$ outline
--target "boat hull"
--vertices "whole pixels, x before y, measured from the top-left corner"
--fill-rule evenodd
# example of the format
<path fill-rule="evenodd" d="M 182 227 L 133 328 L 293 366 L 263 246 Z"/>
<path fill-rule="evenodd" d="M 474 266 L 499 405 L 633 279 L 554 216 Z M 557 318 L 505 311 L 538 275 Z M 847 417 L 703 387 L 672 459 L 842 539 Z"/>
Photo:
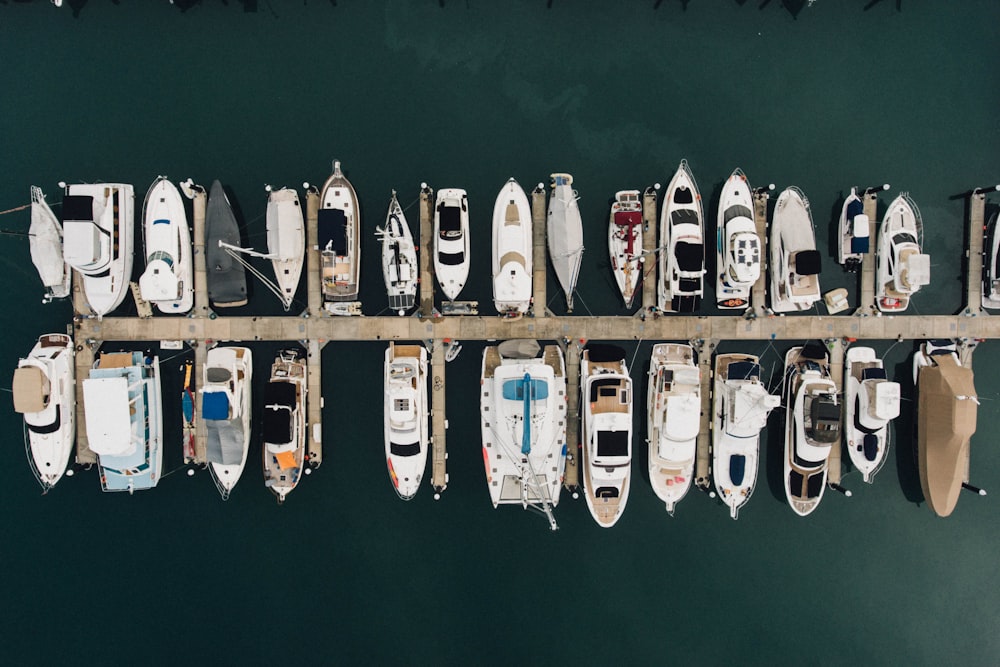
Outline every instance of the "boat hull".
<path fill-rule="evenodd" d="M 697 439 L 700 428 L 701 395 L 700 376 L 693 348 L 689 344 L 661 343 L 653 346 L 650 365 L 647 400 L 648 470 L 651 485 L 658 498 L 665 504 L 667 511 L 672 517 L 678 504 L 690 490 L 694 473 Z"/>
<path fill-rule="evenodd" d="M 498 195 L 493 209 L 493 242 L 492 267 L 494 304 L 498 313 L 508 315 L 521 315 L 527 312 L 531 304 L 533 257 L 532 247 L 533 239 L 533 230 L 530 205 L 527 196 L 519 184 L 512 178 L 507 182 Z"/>
<path fill-rule="evenodd" d="M 752 191 L 746 177 L 741 170 L 736 169 L 723 186 L 718 209 L 716 243 L 717 258 L 716 289 L 717 307 L 724 310 L 743 309 L 751 307 L 752 287 L 761 276 L 762 242 L 756 231 Z"/>
<path fill-rule="evenodd" d="M 297 293 L 303 266 L 305 246 L 305 232 L 303 215 L 298 194 L 294 189 L 284 188 L 269 192 L 266 213 L 266 226 L 269 252 L 281 301 L 285 311 L 289 311 Z"/>
<path fill-rule="evenodd" d="M 321 261 L 321 286 L 324 302 L 355 302 L 358 295 L 361 258 L 360 238 L 361 222 L 357 195 L 352 185 L 342 172 L 339 161 L 334 163 L 333 173 L 325 182 L 321 192 L 318 224 Z"/>
<path fill-rule="evenodd" d="M 547 221 L 547 244 L 550 258 L 558 281 L 565 295 L 568 313 L 573 311 L 573 297 L 578 279 L 584 249 L 582 219 L 578 205 L 576 192 L 572 187 L 573 180 L 570 174 L 552 174 L 552 192 L 548 202 Z"/>
<path fill-rule="evenodd" d="M 425 472 L 429 441 L 427 383 L 427 351 L 422 345 L 399 345 L 390 342 L 384 357 L 384 417 L 383 430 L 386 462 L 390 480 L 394 490 L 402 500 L 411 500 L 419 490 Z"/>
<path fill-rule="evenodd" d="M 220 246 L 220 242 L 239 247 L 241 243 L 239 228 L 231 206 L 222 184 L 217 180 L 211 185 L 206 211 L 205 244 L 208 298 L 212 306 L 221 308 L 238 307 L 248 304 L 247 285 L 244 265 L 228 250 Z"/>
<path fill-rule="evenodd" d="M 660 250 L 657 306 L 663 312 L 693 312 L 698 310 L 703 295 L 705 266 L 704 255 L 704 215 L 700 192 L 685 159 L 681 161 L 666 190 L 660 220 Z"/>
<path fill-rule="evenodd" d="M 460 189 L 449 188 L 438 190 L 434 218 L 434 264 L 435 278 L 448 301 L 455 301 L 464 287 L 469 275 L 470 262 L 469 215 L 466 192 Z"/>
<path fill-rule="evenodd" d="M 192 308 L 194 297 L 191 235 L 181 195 L 177 188 L 164 177 L 160 177 L 151 186 L 146 195 L 143 214 L 146 251 L 146 269 L 138 282 L 142 298 L 153 303 L 160 312 L 167 314 L 184 314 Z"/>
<path fill-rule="evenodd" d="M 791 186 L 780 194 L 776 203 L 771 228 L 770 248 L 771 296 L 771 310 L 776 313 L 810 309 L 821 297 L 819 278 L 819 254 L 816 250 L 815 232 L 808 201 L 799 189 Z"/>

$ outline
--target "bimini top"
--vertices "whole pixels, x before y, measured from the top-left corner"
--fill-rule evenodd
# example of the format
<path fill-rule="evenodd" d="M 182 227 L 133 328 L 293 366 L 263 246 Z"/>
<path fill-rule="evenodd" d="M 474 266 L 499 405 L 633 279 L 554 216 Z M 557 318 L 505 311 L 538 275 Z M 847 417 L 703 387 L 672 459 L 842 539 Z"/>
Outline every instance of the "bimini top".
<path fill-rule="evenodd" d="M 802 275 L 818 275 L 821 271 L 821 253 L 817 250 L 803 250 L 795 253 L 795 273 Z"/>
<path fill-rule="evenodd" d="M 281 445 L 291 443 L 293 433 L 291 412 L 296 404 L 296 388 L 294 384 L 286 382 L 270 382 L 265 386 L 264 399 L 265 408 L 263 421 L 264 437 L 265 443 Z"/>
<path fill-rule="evenodd" d="M 40 412 L 48 406 L 51 392 L 50 382 L 41 368 L 34 366 L 23 366 L 16 369 L 13 380 L 13 398 L 15 411 L 22 414 Z"/>
<path fill-rule="evenodd" d="M 348 254 L 347 225 L 347 219 L 344 211 L 336 208 L 321 208 L 318 212 L 318 242 L 321 250 L 331 250 L 338 255 L 344 255 Z"/>

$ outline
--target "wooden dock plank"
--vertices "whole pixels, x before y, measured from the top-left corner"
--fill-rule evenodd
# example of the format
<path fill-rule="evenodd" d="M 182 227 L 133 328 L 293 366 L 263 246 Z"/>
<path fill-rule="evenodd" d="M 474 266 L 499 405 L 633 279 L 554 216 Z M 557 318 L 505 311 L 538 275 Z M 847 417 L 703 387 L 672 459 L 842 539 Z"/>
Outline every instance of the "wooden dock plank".
<path fill-rule="evenodd" d="M 432 472 L 431 483 L 437 497 L 448 485 L 447 465 L 446 432 L 447 428 L 446 409 L 446 394 L 445 351 L 443 338 L 434 339 L 431 354 L 432 367 L 431 372 L 431 429 L 432 451 Z"/>
<path fill-rule="evenodd" d="M 194 400 L 195 404 L 195 422 L 194 431 L 195 441 L 194 464 L 203 465 L 207 463 L 207 435 L 201 414 L 201 394 L 196 390 L 202 386 L 207 355 L 208 347 L 203 341 L 194 347 L 194 361 L 192 371 L 196 391 Z"/>
<path fill-rule="evenodd" d="M 755 314 L 764 315 L 768 313 L 766 299 L 768 252 L 769 244 L 767 224 L 767 205 L 769 198 L 769 193 L 765 190 L 754 194 L 754 218 L 757 234 L 760 240 L 760 275 L 751 290 L 751 308 Z"/>
<path fill-rule="evenodd" d="M 195 185 L 192 205 L 193 217 L 193 253 L 194 305 L 191 314 L 194 318 L 210 315 L 210 306 L 207 289 L 207 270 L 205 248 L 205 238 L 207 195 L 205 188 Z"/>
<path fill-rule="evenodd" d="M 970 213 L 969 218 L 968 248 L 966 252 L 967 271 L 966 282 L 966 314 L 986 314 L 982 307 L 983 287 L 983 256 L 986 232 L 985 217 L 985 192 L 975 192 L 970 196 L 969 209 Z M 922 252 L 928 252 L 928 248 L 924 248 Z"/>
<path fill-rule="evenodd" d="M 863 254 L 861 272 L 861 290 L 858 307 L 855 313 L 861 315 L 869 315 L 877 313 L 875 302 L 875 282 L 877 239 L 877 192 L 869 192 L 863 195 L 863 209 L 869 220 L 869 252 Z"/>
<path fill-rule="evenodd" d="M 564 485 L 569 490 L 575 490 L 579 485 L 580 441 L 579 435 L 580 419 L 579 405 L 580 395 L 579 383 L 580 379 L 579 363 L 580 359 L 580 349 L 575 340 L 570 340 L 566 347 L 565 355 L 567 378 L 567 427 L 566 436 L 567 456 Z"/>
<path fill-rule="evenodd" d="M 307 396 L 307 422 L 308 426 L 307 451 L 310 467 L 317 468 L 322 464 L 323 458 L 322 423 L 322 412 L 324 405 L 324 399 L 322 395 L 322 349 L 324 344 L 316 340 L 310 340 L 307 345 L 308 357 Z"/>
<path fill-rule="evenodd" d="M 97 463 L 97 456 L 89 447 L 89 442 L 87 437 L 85 417 L 85 409 L 83 395 L 83 380 L 89 377 L 90 370 L 93 366 L 94 356 L 93 350 L 79 334 L 76 338 L 77 347 L 83 347 L 75 352 L 75 365 L 76 381 L 75 385 L 76 401 L 76 429 L 77 429 L 75 462 L 79 465 L 88 466 Z M 74 276 L 74 284 L 78 277 Z"/>
<path fill-rule="evenodd" d="M 711 450 L 712 405 L 711 401 L 713 364 L 712 357 L 718 341 L 701 339 L 691 343 L 697 348 L 700 377 L 701 407 L 701 428 L 697 439 L 696 452 L 695 483 L 703 489 L 709 489 L 711 485 L 710 472 Z"/>
<path fill-rule="evenodd" d="M 842 338 L 836 338 L 827 341 L 830 358 L 830 372 L 839 396 L 843 397 L 844 362 L 845 356 L 845 349 Z M 841 438 L 832 448 L 828 461 L 828 483 L 840 485 L 842 474 L 841 459 L 842 455 L 843 439 Z M 843 416 L 843 406 L 841 401 L 841 412 Z"/>
<path fill-rule="evenodd" d="M 313 317 L 321 317 L 324 313 L 320 272 L 321 260 L 318 236 L 318 212 L 320 205 L 320 196 L 318 191 L 315 187 L 307 188 L 306 197 L 306 261 L 305 270 L 307 289 L 307 301 L 308 313 Z"/>
<path fill-rule="evenodd" d="M 420 272 L 419 292 L 420 316 L 424 318 L 431 318 L 434 314 L 434 281 L 432 260 L 433 256 L 433 221 L 434 191 L 429 187 L 423 187 L 420 192 L 419 209 L 419 240 L 417 245 L 418 249 Z"/>
<path fill-rule="evenodd" d="M 657 245 L 658 241 L 657 224 L 657 194 L 655 188 L 648 188 L 644 191 L 642 200 L 643 232 L 642 307 L 644 313 L 648 313 L 652 307 L 656 307 L 657 297 L 657 274 L 658 258 Z"/>
<path fill-rule="evenodd" d="M 533 303 L 532 312 L 535 317 L 545 317 L 547 313 L 547 276 L 546 253 L 546 234 L 547 216 L 546 189 L 540 184 L 531 193 L 531 202 L 533 241 L 532 272 Z"/>

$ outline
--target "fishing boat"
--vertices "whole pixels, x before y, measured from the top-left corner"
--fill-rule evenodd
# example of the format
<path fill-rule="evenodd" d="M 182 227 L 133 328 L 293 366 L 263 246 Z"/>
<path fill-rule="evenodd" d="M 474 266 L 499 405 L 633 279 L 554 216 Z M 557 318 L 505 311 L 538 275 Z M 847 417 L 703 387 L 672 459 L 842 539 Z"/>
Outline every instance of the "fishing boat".
<path fill-rule="evenodd" d="M 860 268 L 864 254 L 869 252 L 870 222 L 868 217 L 865 213 L 862 199 L 857 193 L 857 188 L 852 186 L 850 194 L 845 200 L 840 215 L 838 229 L 838 261 L 848 272 L 855 272 Z"/>
<path fill-rule="evenodd" d="M 916 415 L 917 427 L 917 458 L 922 491 L 929 506 L 936 515 L 946 518 L 954 511 L 963 483 L 969 482 L 970 441 L 977 428 L 978 399 L 972 369 L 962 365 L 954 340 L 930 340 L 922 343 L 914 355 L 913 368 L 917 397 Z"/>
<path fill-rule="evenodd" d="M 12 386 L 14 411 L 23 415 L 27 458 L 33 474 L 46 493 L 64 476 L 75 439 L 75 409 L 76 405 L 74 357 L 75 351 L 72 339 L 67 334 L 48 334 L 40 337 L 27 357 L 20 360 L 14 374 Z"/>
<path fill-rule="evenodd" d="M 63 257 L 66 263 L 78 271 L 82 278 L 84 294 L 91 309 L 100 318 L 117 308 L 125 298 L 132 271 L 134 243 L 134 193 L 132 185 L 115 183 L 71 184 L 66 187 L 62 206 L 63 224 Z"/>
<path fill-rule="evenodd" d="M 231 248 L 240 248 L 240 231 L 229 200 L 221 183 L 215 179 L 210 189 L 206 210 L 205 233 L 207 284 L 208 295 L 211 305 L 218 308 L 237 307 L 248 304 L 247 287 L 244 263 Z"/>
<path fill-rule="evenodd" d="M 467 197 L 464 189 L 445 188 L 438 191 L 436 199 L 434 219 L 434 266 L 435 276 L 443 292 L 449 301 L 455 301 L 465 284 L 469 274 L 470 260 L 469 217 Z"/>
<path fill-rule="evenodd" d="M 268 186 L 268 200 L 266 210 L 266 226 L 268 249 L 268 256 L 272 262 L 278 294 L 285 311 L 289 311 L 296 295 L 303 267 L 305 247 L 305 231 L 303 214 L 297 190 L 288 188 L 272 189 Z"/>
<path fill-rule="evenodd" d="M 28 231 L 30 255 L 45 289 L 43 303 L 48 303 L 55 299 L 67 298 L 70 290 L 71 272 L 63 257 L 63 229 L 47 202 L 41 188 L 31 185 L 31 223 Z"/>
<path fill-rule="evenodd" d="M 866 347 L 850 347 L 846 354 L 844 405 L 844 422 L 845 440 L 852 465 L 862 473 L 864 483 L 872 483 L 875 475 L 883 465 L 890 442 L 889 422 L 899 415 L 900 399 L 900 385 L 888 379 L 881 359 L 877 358 L 874 349 Z"/>
<path fill-rule="evenodd" d="M 163 441 L 163 420 L 159 360 L 157 356 L 147 357 L 142 351 L 102 353 L 95 362 L 88 378 L 83 380 L 84 415 L 89 448 L 97 455 L 103 491 L 107 492 L 147 490 L 155 487 L 162 477 Z"/>
<path fill-rule="evenodd" d="M 162 175 L 151 186 L 146 195 L 143 208 L 146 268 L 139 280 L 141 298 L 154 304 L 161 313 L 184 314 L 193 307 L 194 294 L 191 236 L 182 199 L 177 187 Z"/>
<path fill-rule="evenodd" d="M 206 356 L 202 394 L 202 413 L 206 434 L 206 455 L 212 477 L 223 500 L 227 500 L 233 489 L 240 479 L 247 461 L 251 433 L 252 353 L 249 348 L 220 346 L 209 350 Z"/>
<path fill-rule="evenodd" d="M 907 309 L 910 299 L 922 286 L 929 284 L 930 274 L 930 255 L 921 254 L 923 228 L 919 210 L 907 193 L 902 193 L 889 205 L 879 230 L 875 294 L 877 308 L 883 312 L 901 312 Z"/>
<path fill-rule="evenodd" d="M 723 186 L 719 204 L 717 220 L 717 267 L 716 290 L 717 306 L 721 309 L 737 309 L 750 307 L 752 288 L 759 278 L 761 271 L 762 240 L 757 234 L 753 211 L 754 207 L 752 191 L 746 177 L 740 169 L 736 169 Z"/>
<path fill-rule="evenodd" d="M 983 308 L 1000 309 L 1000 234 L 998 234 L 998 213 L 994 212 L 990 218 L 987 227 L 987 242 L 984 254 L 984 266 L 983 275 L 984 281 L 981 301 Z"/>
<path fill-rule="evenodd" d="M 526 194 L 516 180 L 511 177 L 496 198 L 493 213 L 493 253 L 492 260 L 493 296 L 496 309 L 501 315 L 516 317 L 525 314 L 531 305 L 532 292 L 533 230 L 530 206 Z"/>
<path fill-rule="evenodd" d="M 808 200 L 798 188 L 793 186 L 784 190 L 777 200 L 771 225 L 770 254 L 771 286 L 771 308 L 774 313 L 810 309 L 821 297 L 819 279 L 821 267 L 821 256 L 816 248 L 815 233 Z"/>
<path fill-rule="evenodd" d="M 643 225 L 641 204 L 638 190 L 617 191 L 611 210 L 608 232 L 608 244 L 612 271 L 626 308 L 631 308 L 642 276 L 644 260 L 643 254 Z"/>
<path fill-rule="evenodd" d="M 578 193 L 572 188 L 573 176 L 565 173 L 553 173 L 551 177 L 552 194 L 549 198 L 547 216 L 547 244 L 550 258 L 558 281 L 564 292 L 567 304 L 567 312 L 573 312 L 573 298 L 580 270 L 584 248 L 582 219 L 578 205 Z"/>
<path fill-rule="evenodd" d="M 265 484 L 282 504 L 288 495 L 297 485 L 302 474 L 306 451 L 306 417 L 307 365 L 298 350 L 285 350 L 280 352 L 272 365 L 269 382 L 265 386 L 263 424 L 263 465 Z"/>
<path fill-rule="evenodd" d="M 770 394 L 761 380 L 761 370 L 758 357 L 741 353 L 717 354 L 713 382 L 713 449 L 712 470 L 715 489 L 718 495 L 729 508 L 731 517 L 736 521 L 740 509 L 748 502 L 754 490 L 760 462 L 760 431 L 766 424 L 770 412 L 780 404 L 780 397 Z"/>
<path fill-rule="evenodd" d="M 666 190 L 660 218 L 660 247 L 659 260 L 658 307 L 661 311 L 694 312 L 699 308 L 702 296 L 705 270 L 704 249 L 704 217 L 701 196 L 686 160 L 682 160 Z"/>
<path fill-rule="evenodd" d="M 404 500 L 411 500 L 419 489 L 426 466 L 428 447 L 427 351 L 422 345 L 399 345 L 391 342 L 386 350 L 384 361 L 384 438 L 386 462 L 391 483 L 398 496 Z"/>
<path fill-rule="evenodd" d="M 832 448 L 840 440 L 840 406 L 837 401 L 837 388 L 830 374 L 828 353 L 825 346 L 811 344 L 791 348 L 785 355 L 784 400 L 786 409 L 783 472 L 785 495 L 793 511 L 802 517 L 815 510 L 822 498 L 827 481 L 828 461 Z"/>
<path fill-rule="evenodd" d="M 411 232 L 402 209 L 393 190 L 384 228 L 376 228 L 376 235 L 380 238 L 382 247 L 382 270 L 390 308 L 402 316 L 415 305 L 419 271 L 415 246 Z"/>
<path fill-rule="evenodd" d="M 338 302 L 353 302 L 357 299 L 359 287 L 359 275 L 361 262 L 360 241 L 361 220 L 357 195 L 352 185 L 344 175 L 339 161 L 334 161 L 332 174 L 326 181 L 321 191 L 318 218 L 318 237 L 321 254 L 321 281 L 324 306 L 330 313 L 339 314 L 346 312 L 334 304 Z"/>
<path fill-rule="evenodd" d="M 580 362 L 582 405 L 582 457 L 585 499 L 592 516 L 601 527 L 611 527 L 619 520 L 626 506 L 630 489 L 632 446 L 632 383 L 625 361 L 625 352 L 621 348 L 607 345 L 592 345 L 585 348 Z"/>
<path fill-rule="evenodd" d="M 656 495 L 665 503 L 667 512 L 673 517 L 676 506 L 683 498 L 690 488 L 694 472 L 697 439 L 700 429 L 701 399 L 700 374 L 691 345 L 671 343 L 661 343 L 653 346 L 649 372 L 647 409 L 648 467 L 650 482 Z"/>
<path fill-rule="evenodd" d="M 487 484 L 494 509 L 500 504 L 512 504 L 541 511 L 546 515 L 553 530 L 557 528 L 552 509 L 558 505 L 566 464 L 567 381 L 563 354 L 557 345 L 545 345 L 541 358 L 536 356 L 539 348 L 535 341 L 509 341 L 499 346 L 487 346 L 484 350 L 480 385 L 481 391 L 480 411 L 484 462 Z M 533 345 L 519 346 L 526 342 Z"/>

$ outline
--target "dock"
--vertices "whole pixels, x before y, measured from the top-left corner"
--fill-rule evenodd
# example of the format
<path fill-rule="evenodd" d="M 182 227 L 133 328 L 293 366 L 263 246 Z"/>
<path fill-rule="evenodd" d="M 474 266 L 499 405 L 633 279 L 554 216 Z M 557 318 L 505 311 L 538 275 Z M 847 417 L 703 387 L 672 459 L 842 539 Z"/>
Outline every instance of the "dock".
<path fill-rule="evenodd" d="M 770 244 L 767 234 L 767 206 L 769 198 L 768 190 L 762 190 L 754 193 L 754 220 L 758 237 L 760 241 L 760 274 L 751 291 L 751 304 L 752 312 L 758 315 L 765 315 L 769 313 L 766 298 L 767 276 L 767 267 L 769 259 L 768 251 Z"/>
<path fill-rule="evenodd" d="M 862 196 L 864 214 L 869 218 L 869 252 L 862 254 L 861 279 L 861 288 L 858 307 L 855 312 L 859 315 L 871 315 L 877 313 L 877 308 L 875 304 L 875 283 L 877 240 L 877 192 L 870 189 Z"/>
<path fill-rule="evenodd" d="M 642 312 L 647 313 L 657 305 L 657 275 L 658 262 L 657 195 L 655 187 L 649 187 L 644 190 L 642 204 L 643 228 L 643 252 L 642 259 L 643 263 L 642 280 Z"/>
<path fill-rule="evenodd" d="M 320 192 L 314 187 L 308 187 L 306 194 L 306 257 L 307 311 L 310 317 L 321 317 L 326 313 L 323 307 L 322 286 L 320 276 L 321 256 L 318 238 L 318 211 L 320 207 Z"/>
<path fill-rule="evenodd" d="M 846 350 L 843 343 L 843 338 L 834 338 L 826 341 L 830 357 L 829 371 L 836 386 L 838 396 L 843 396 L 844 364 Z M 828 485 L 839 485 L 842 477 L 841 463 L 843 444 L 843 438 L 840 438 L 835 446 L 831 447 L 828 463 Z M 843 417 L 843 407 L 841 399 L 841 413 Z"/>
<path fill-rule="evenodd" d="M 579 376 L 580 348 L 576 341 L 570 341 L 565 348 L 567 383 L 567 410 L 566 415 L 567 421 L 566 438 L 567 456 L 564 481 L 564 485 L 567 489 L 574 490 L 579 486 L 579 463 L 581 459 L 579 430 L 580 420 L 579 402 L 580 398 Z"/>
<path fill-rule="evenodd" d="M 697 350 L 700 382 L 701 410 L 700 422 L 701 426 L 697 440 L 696 449 L 695 484 L 702 489 L 709 490 L 711 486 L 710 468 L 711 464 L 711 442 L 713 418 L 712 407 L 712 394 L 713 354 L 718 341 L 702 339 L 690 343 Z"/>
<path fill-rule="evenodd" d="M 321 352 L 325 341 L 309 340 L 306 345 L 307 349 L 307 404 L 306 408 L 307 426 L 307 455 L 310 468 L 317 468 L 322 464 L 323 456 L 322 427 L 322 412 L 324 405 L 324 399 L 322 395 L 322 373 Z"/>
<path fill-rule="evenodd" d="M 985 192 L 976 190 L 970 195 L 969 206 L 968 247 L 966 251 L 966 300 L 965 315 L 983 315 L 988 314 L 983 308 L 983 266 L 986 229 L 985 218 Z"/>
<path fill-rule="evenodd" d="M 543 184 L 539 184 L 531 193 L 531 207 L 533 236 L 532 281 L 533 294 L 532 303 L 532 313 L 534 317 L 545 317 L 547 313 L 547 276 L 546 253 L 546 237 L 547 215 L 546 192 Z"/>
<path fill-rule="evenodd" d="M 448 481 L 447 468 L 446 432 L 447 428 L 446 408 L 446 374 L 445 370 L 446 362 L 446 351 L 443 338 L 433 340 L 433 347 L 431 351 L 431 441 L 432 467 L 431 484 L 435 492 L 435 499 L 439 499 L 441 492 L 445 490 Z"/>
<path fill-rule="evenodd" d="M 434 300 L 433 253 L 433 219 L 434 193 L 432 189 L 424 184 L 421 189 L 419 199 L 419 240 L 417 245 L 420 272 L 418 298 L 420 319 L 431 318 L 435 316 Z M 417 338 L 424 339 L 425 335 Z"/>

